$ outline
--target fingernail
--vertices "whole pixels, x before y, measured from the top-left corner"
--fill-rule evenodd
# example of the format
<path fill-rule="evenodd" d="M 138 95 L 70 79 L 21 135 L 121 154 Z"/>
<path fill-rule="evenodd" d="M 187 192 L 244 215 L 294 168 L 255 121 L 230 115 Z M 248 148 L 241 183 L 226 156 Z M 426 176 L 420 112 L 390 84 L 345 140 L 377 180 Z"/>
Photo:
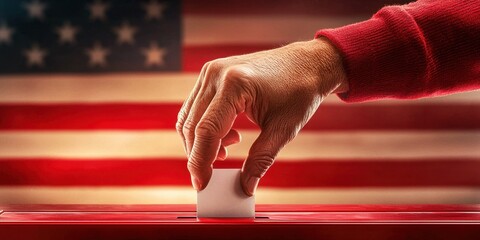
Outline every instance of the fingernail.
<path fill-rule="evenodd" d="M 245 183 L 245 191 L 246 191 L 248 195 L 253 196 L 255 194 L 257 187 L 259 183 L 260 178 L 256 177 L 249 176 Z"/>
<path fill-rule="evenodd" d="M 200 191 L 202 189 L 202 185 L 199 179 L 193 176 L 191 178 L 192 184 L 195 190 Z"/>

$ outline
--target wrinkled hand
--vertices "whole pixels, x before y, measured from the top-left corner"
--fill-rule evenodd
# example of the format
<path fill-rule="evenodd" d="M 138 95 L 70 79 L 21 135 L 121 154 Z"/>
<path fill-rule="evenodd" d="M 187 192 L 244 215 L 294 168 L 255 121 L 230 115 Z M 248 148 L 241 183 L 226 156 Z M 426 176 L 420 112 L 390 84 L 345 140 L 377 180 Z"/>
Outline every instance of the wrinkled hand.
<path fill-rule="evenodd" d="M 179 113 L 176 128 L 183 139 L 188 159 L 188 169 L 191 173 L 192 183 L 195 189 L 202 190 L 208 183 L 212 173 L 212 165 L 215 160 L 222 160 L 227 157 L 226 146 L 239 142 L 240 135 L 232 126 L 238 114 L 245 112 L 249 119 L 261 127 L 261 133 L 251 147 L 242 169 L 241 178 L 242 187 L 246 194 L 253 195 L 261 177 L 266 173 L 281 148 L 295 137 L 317 109 L 324 98 L 331 93 L 344 91 L 348 89 L 340 57 L 334 47 L 324 39 L 316 39 L 311 41 L 294 43 L 277 49 L 219 59 L 209 62 L 204 65 L 194 88 L 189 97 L 184 103 Z"/>

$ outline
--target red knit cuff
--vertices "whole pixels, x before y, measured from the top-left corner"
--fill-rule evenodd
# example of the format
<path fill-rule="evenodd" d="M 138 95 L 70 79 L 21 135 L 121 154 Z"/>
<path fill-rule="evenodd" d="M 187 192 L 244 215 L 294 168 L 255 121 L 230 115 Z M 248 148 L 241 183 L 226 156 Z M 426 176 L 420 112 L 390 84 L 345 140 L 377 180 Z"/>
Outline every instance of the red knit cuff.
<path fill-rule="evenodd" d="M 329 29 L 319 30 L 315 36 L 317 38 L 322 36 L 328 38 L 337 48 L 342 56 L 344 66 L 349 84 L 349 91 L 338 95 L 341 99 L 347 102 L 358 102 L 386 98 L 410 98 L 407 93 L 400 89 L 409 89 L 409 86 L 403 86 L 409 81 L 403 81 L 409 73 L 402 72 L 406 67 L 408 70 L 408 56 L 412 56 L 412 51 L 417 51 L 419 46 L 408 46 L 409 39 L 405 39 L 406 35 L 398 34 L 397 26 L 388 25 L 386 21 L 399 16 L 397 7 L 396 15 L 388 13 L 393 9 L 383 9 L 387 11 L 377 13 L 372 19 L 362 22 L 334 29 Z M 404 29 L 405 33 L 413 29 Z M 405 66 L 398 66 L 402 63 L 406 62 Z M 411 66 L 415 69 L 420 66 Z M 402 24 L 405 25 L 405 19 Z"/>

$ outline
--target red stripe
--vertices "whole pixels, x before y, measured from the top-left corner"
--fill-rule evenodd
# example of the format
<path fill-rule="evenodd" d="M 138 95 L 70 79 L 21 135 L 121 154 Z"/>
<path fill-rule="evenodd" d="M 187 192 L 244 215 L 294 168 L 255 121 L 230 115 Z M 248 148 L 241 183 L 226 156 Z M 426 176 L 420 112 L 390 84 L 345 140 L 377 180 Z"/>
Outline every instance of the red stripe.
<path fill-rule="evenodd" d="M 247 15 L 267 15 L 271 14 L 282 15 L 288 14 L 293 15 L 299 14 L 304 15 L 346 15 L 350 14 L 363 15 L 370 15 L 374 13 L 382 7 L 386 5 L 395 4 L 401 4 L 411 2 L 411 0 L 369 0 L 365 1 L 351 0 L 347 0 L 337 1 L 333 0 L 325 1 L 302 1 L 280 0 L 244 0 L 240 1 L 236 0 L 204 0 L 200 1 L 192 0 L 183 0 L 183 10 L 185 14 L 208 15 L 229 15 L 234 14 Z"/>
<path fill-rule="evenodd" d="M 281 46 L 273 44 L 269 45 L 225 45 L 217 44 L 219 45 L 191 46 L 183 46 L 183 71 L 188 72 L 199 72 L 204 64 L 209 61 L 220 58 L 250 53 L 279 47 Z M 313 39 L 313 32 L 312 37 Z"/>
<path fill-rule="evenodd" d="M 480 161 L 461 159 L 452 160 L 404 161 L 396 161 L 392 159 L 385 159 L 373 161 L 365 161 L 345 160 L 339 161 L 324 159 L 319 161 L 285 162 L 277 161 L 261 182 L 261 186 L 278 187 L 389 187 L 452 186 L 480 187 L 480 176 L 477 171 L 480 167 Z M 113 159 L 101 160 L 64 160 L 42 159 L 2 159 L 0 163 L 0 185 L 77 186 L 142 186 L 165 185 L 190 185 L 190 178 L 186 168 L 186 161 L 170 159 L 126 160 Z M 218 167 L 241 168 L 241 161 L 237 159 L 218 163 Z"/>
<path fill-rule="evenodd" d="M 153 104 L 143 103 L 141 104 L 67 104 L 45 105 L 0 105 L 0 130 L 93 130 L 104 129 L 108 130 L 123 129 L 127 130 L 166 129 L 174 129 L 175 124 L 180 104 Z M 480 112 L 477 104 L 408 105 L 389 106 L 385 105 L 345 105 L 325 105 L 320 108 L 305 127 L 305 130 L 473 130 L 480 129 Z M 258 128 L 243 115 L 238 118 L 234 127 L 241 129 L 256 129 Z"/>

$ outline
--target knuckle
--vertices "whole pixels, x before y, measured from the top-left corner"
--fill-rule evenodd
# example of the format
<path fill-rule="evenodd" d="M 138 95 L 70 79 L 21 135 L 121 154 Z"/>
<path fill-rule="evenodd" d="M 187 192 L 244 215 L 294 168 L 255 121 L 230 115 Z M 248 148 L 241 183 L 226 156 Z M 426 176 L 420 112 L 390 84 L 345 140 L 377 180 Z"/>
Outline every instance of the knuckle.
<path fill-rule="evenodd" d="M 183 134 L 183 124 L 179 119 L 176 123 L 176 129 L 177 133 L 182 134 Z"/>
<path fill-rule="evenodd" d="M 274 162 L 274 157 L 270 154 L 265 153 L 254 158 L 253 165 L 251 170 L 253 171 L 252 174 L 253 176 L 258 177 L 260 178 L 264 176 L 264 175 L 273 164 Z"/>
<path fill-rule="evenodd" d="M 200 137 L 205 138 L 214 138 L 219 136 L 220 132 L 220 128 L 218 124 L 214 121 L 212 120 L 207 118 L 199 122 L 195 129 L 195 134 Z"/>
<path fill-rule="evenodd" d="M 211 166 L 211 163 L 206 159 L 201 157 L 195 149 L 193 149 L 192 152 L 191 156 L 187 163 L 187 168 L 191 174 L 206 172 L 205 171 Z"/>
<path fill-rule="evenodd" d="M 190 136 L 194 134 L 195 124 L 194 122 L 188 119 L 184 122 L 184 123 L 182 127 L 182 133 L 186 136 Z"/>
<path fill-rule="evenodd" d="M 187 168 L 191 174 L 192 173 L 199 172 L 201 169 L 201 164 L 197 163 L 199 162 L 194 160 L 189 160 L 187 163 Z"/>
<path fill-rule="evenodd" d="M 221 89 L 225 94 L 229 95 L 236 94 L 240 94 L 244 95 L 245 94 L 249 96 L 254 96 L 255 88 L 256 84 L 255 83 L 255 78 L 251 72 L 248 67 L 240 66 L 233 66 L 226 69 L 221 83 L 220 82 Z"/>
<path fill-rule="evenodd" d="M 235 67 L 230 67 L 225 71 L 225 75 L 224 80 L 223 79 L 225 85 L 244 85 L 244 81 L 249 78 L 249 77 L 246 70 L 245 69 L 240 67 L 234 66 Z"/>
<path fill-rule="evenodd" d="M 205 68 L 204 76 L 202 80 L 204 85 L 207 86 L 215 86 L 217 81 L 218 76 L 219 76 L 223 69 L 225 64 L 221 61 L 217 59 L 209 62 L 204 66 Z"/>
<path fill-rule="evenodd" d="M 215 60 L 213 60 L 207 63 L 208 64 L 207 71 L 210 72 L 217 72 L 221 71 L 224 67 L 225 65 L 221 60 L 217 59 Z"/>
<path fill-rule="evenodd" d="M 183 110 L 182 110 L 178 113 L 177 117 L 176 128 L 177 132 L 181 133 L 182 131 L 185 120 L 185 114 Z"/>
<path fill-rule="evenodd" d="M 207 62 L 202 66 L 201 72 L 203 72 L 207 70 L 211 61 Z"/>

